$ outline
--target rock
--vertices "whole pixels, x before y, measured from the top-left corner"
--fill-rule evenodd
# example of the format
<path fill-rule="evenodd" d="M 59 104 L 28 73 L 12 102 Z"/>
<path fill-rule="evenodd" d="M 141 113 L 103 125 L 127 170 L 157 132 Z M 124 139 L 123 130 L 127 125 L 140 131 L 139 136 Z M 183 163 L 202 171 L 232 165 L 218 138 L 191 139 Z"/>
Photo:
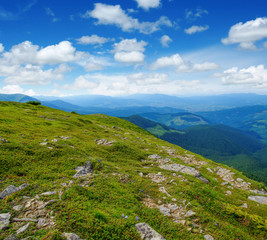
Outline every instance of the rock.
<path fill-rule="evenodd" d="M 157 154 L 152 154 L 154 155 L 149 155 L 148 158 L 151 159 L 155 160 L 160 159 L 161 159 L 161 156 Z"/>
<path fill-rule="evenodd" d="M 38 227 L 42 227 L 46 222 L 47 221 L 43 218 L 39 218 L 37 224 Z"/>
<path fill-rule="evenodd" d="M 27 223 L 27 224 L 17 230 L 16 233 L 19 234 L 25 232 L 28 228 L 30 224 L 31 223 Z"/>
<path fill-rule="evenodd" d="M 98 145 L 110 146 L 113 145 L 114 141 L 109 141 L 105 139 L 97 139 L 95 140 Z"/>
<path fill-rule="evenodd" d="M 12 221 L 17 222 L 37 222 L 37 220 L 36 219 L 28 218 L 13 218 Z"/>
<path fill-rule="evenodd" d="M 140 235 L 142 240 L 166 240 L 165 238 L 149 226 L 148 224 L 144 223 L 139 223 L 135 225 L 136 230 L 137 230 Z"/>
<path fill-rule="evenodd" d="M 259 203 L 265 205 L 267 205 L 267 197 L 261 196 L 249 196 L 248 199 Z"/>
<path fill-rule="evenodd" d="M 179 172 L 184 173 L 197 177 L 201 176 L 200 172 L 194 168 L 179 164 L 170 164 L 166 165 L 160 166 L 160 168 L 167 170 Z"/>
<path fill-rule="evenodd" d="M 160 187 L 159 190 L 160 192 L 164 193 L 168 196 L 171 196 L 166 190 L 164 187 Z"/>
<path fill-rule="evenodd" d="M 49 195 L 53 195 L 57 193 L 57 191 L 48 191 L 50 192 L 45 192 L 40 195 L 47 195 L 45 196 Z"/>
<path fill-rule="evenodd" d="M 190 217 L 196 214 L 194 211 L 190 210 L 185 214 L 185 217 Z"/>
<path fill-rule="evenodd" d="M 20 185 L 22 186 L 16 187 L 12 185 L 11 185 L 4 190 L 0 193 L 0 199 L 4 199 L 5 197 L 9 196 L 14 193 L 19 191 L 28 186 L 28 184 L 24 183 L 25 184 Z"/>
<path fill-rule="evenodd" d="M 23 206 L 21 205 L 17 205 L 12 208 L 16 211 L 19 211 L 23 209 Z"/>
<path fill-rule="evenodd" d="M 247 203 L 245 203 L 240 207 L 247 208 L 248 208 L 248 207 Z"/>
<path fill-rule="evenodd" d="M 255 194 L 263 195 L 267 195 L 267 192 L 263 189 L 261 190 L 251 190 L 249 191 Z"/>
<path fill-rule="evenodd" d="M 93 167 L 91 162 L 89 161 L 87 161 L 85 165 L 86 166 L 78 167 L 76 169 L 77 173 L 72 177 L 75 178 L 86 176 L 88 174 L 93 172 Z"/>
<path fill-rule="evenodd" d="M 212 173 L 214 173 L 214 171 L 209 168 L 207 168 L 208 171 Z"/>
<path fill-rule="evenodd" d="M 4 239 L 5 240 L 19 240 L 19 238 L 17 238 L 15 234 L 11 234 L 11 235 Z"/>
<path fill-rule="evenodd" d="M 209 181 L 210 180 L 208 180 L 202 176 L 199 176 L 198 178 L 205 183 L 207 183 L 208 185 Z"/>
<path fill-rule="evenodd" d="M 140 177 L 143 177 L 143 173 L 141 171 L 139 174 Z"/>
<path fill-rule="evenodd" d="M 0 230 L 2 230 L 6 229 L 10 222 L 10 217 L 11 217 L 10 213 L 2 213 L 4 214 L 0 214 Z"/>
<path fill-rule="evenodd" d="M 62 236 L 63 237 L 67 238 L 65 239 L 68 240 L 82 240 L 79 236 L 73 233 L 63 233 Z"/>
<path fill-rule="evenodd" d="M 232 192 L 231 191 L 227 191 L 225 195 L 227 196 L 232 194 Z"/>
<path fill-rule="evenodd" d="M 171 216 L 171 212 L 169 208 L 165 207 L 162 205 L 160 206 L 158 206 L 159 211 L 165 216 Z"/>
<path fill-rule="evenodd" d="M 208 234 L 203 237 L 207 240 L 214 240 L 214 238 L 210 235 Z"/>

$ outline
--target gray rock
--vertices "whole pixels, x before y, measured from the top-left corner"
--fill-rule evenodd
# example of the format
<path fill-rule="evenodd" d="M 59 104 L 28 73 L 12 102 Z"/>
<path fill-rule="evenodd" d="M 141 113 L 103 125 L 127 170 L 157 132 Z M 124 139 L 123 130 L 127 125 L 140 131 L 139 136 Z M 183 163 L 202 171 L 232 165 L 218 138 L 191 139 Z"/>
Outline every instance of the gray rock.
<path fill-rule="evenodd" d="M 247 203 L 245 203 L 240 207 L 247 208 L 248 208 L 248 207 Z"/>
<path fill-rule="evenodd" d="M 207 240 L 214 240 L 214 238 L 210 235 L 208 234 L 203 237 Z"/>
<path fill-rule="evenodd" d="M 37 220 L 36 219 L 28 218 L 13 218 L 12 221 L 17 222 L 37 222 Z"/>
<path fill-rule="evenodd" d="M 48 191 L 50 192 L 45 192 L 40 195 L 47 195 L 45 196 L 49 195 L 53 195 L 57 193 L 57 191 Z"/>
<path fill-rule="evenodd" d="M 202 176 L 199 176 L 198 178 L 205 183 L 207 183 L 208 185 L 209 181 L 210 180 L 208 180 Z"/>
<path fill-rule="evenodd" d="M 135 225 L 136 230 L 137 230 L 140 235 L 142 240 L 166 240 L 165 238 L 149 226 L 148 224 L 144 223 L 139 223 Z"/>
<path fill-rule="evenodd" d="M 263 195 L 267 195 L 267 192 L 263 189 L 261 190 L 251 190 L 249 191 L 255 194 Z"/>
<path fill-rule="evenodd" d="M 31 223 L 27 223 L 27 224 L 17 230 L 16 233 L 19 234 L 25 232 L 28 228 L 30 224 Z"/>
<path fill-rule="evenodd" d="M 78 167 L 76 169 L 77 173 L 73 176 L 73 178 L 77 178 L 79 177 L 86 176 L 88 174 L 93 172 L 93 167 L 91 162 L 89 161 L 87 161 L 85 165 L 86 166 Z"/>
<path fill-rule="evenodd" d="M 267 205 L 267 197 L 261 196 L 249 196 L 248 199 L 259 203 L 265 205 Z"/>
<path fill-rule="evenodd" d="M 155 159 L 153 160 L 160 159 L 161 159 L 161 156 L 157 154 L 152 154 L 154 155 L 149 155 L 148 158 L 151 159 Z"/>
<path fill-rule="evenodd" d="M 192 167 L 184 166 L 186 165 L 176 164 L 166 164 L 168 165 L 163 165 L 159 167 L 166 170 L 167 170 L 179 172 L 188 174 L 196 177 L 200 177 L 201 175 L 199 171 Z"/>
<path fill-rule="evenodd" d="M 194 211 L 190 210 L 185 214 L 185 217 L 190 217 L 196 214 Z"/>
<path fill-rule="evenodd" d="M 4 199 L 5 197 L 9 196 L 14 193 L 19 191 L 28 186 L 28 184 L 24 183 L 25 184 L 20 185 L 22 186 L 16 187 L 12 185 L 11 185 L 4 190 L 0 193 L 0 199 Z"/>
<path fill-rule="evenodd" d="M 19 211 L 23 209 L 23 206 L 21 205 L 17 205 L 12 208 L 16 211 Z"/>
<path fill-rule="evenodd" d="M 11 217 L 10 213 L 2 213 L 4 214 L 0 214 L 0 230 L 2 230 L 6 229 L 10 222 L 10 217 Z"/>
<path fill-rule="evenodd" d="M 61 235 L 67 239 L 65 240 L 82 240 L 79 236 L 73 233 L 64 233 Z"/>
<path fill-rule="evenodd" d="M 165 216 L 170 216 L 171 214 L 171 212 L 169 208 L 162 206 L 158 206 L 159 211 Z"/>
<path fill-rule="evenodd" d="M 46 222 L 47 221 L 43 218 L 39 218 L 38 221 L 37 225 L 38 227 L 42 227 Z"/>
<path fill-rule="evenodd" d="M 17 238 L 15 234 L 12 234 L 10 235 L 6 238 L 3 240 L 19 240 L 19 238 Z"/>

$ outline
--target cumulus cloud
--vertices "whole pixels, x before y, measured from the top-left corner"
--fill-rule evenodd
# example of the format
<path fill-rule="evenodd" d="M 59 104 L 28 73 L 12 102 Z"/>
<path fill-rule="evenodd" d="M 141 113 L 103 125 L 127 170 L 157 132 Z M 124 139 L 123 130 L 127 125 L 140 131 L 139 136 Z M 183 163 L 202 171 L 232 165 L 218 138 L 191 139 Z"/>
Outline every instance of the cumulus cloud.
<path fill-rule="evenodd" d="M 151 73 L 153 74 L 135 73 L 137 74 L 132 74 L 127 77 L 130 82 L 133 82 L 137 84 L 138 85 L 155 85 L 162 84 L 168 82 L 168 76 L 167 74 Z"/>
<path fill-rule="evenodd" d="M 109 5 L 100 3 L 95 3 L 95 7 L 92 11 L 88 11 L 81 17 L 85 18 L 89 18 L 91 17 L 97 19 L 97 20 L 96 24 L 109 25 L 114 25 L 120 28 L 124 31 L 130 31 L 137 30 L 145 34 L 150 34 L 156 31 L 160 30 L 161 25 L 162 26 L 166 26 L 171 27 L 172 25 L 171 21 L 166 17 L 162 16 L 160 19 L 155 22 L 139 22 L 139 20 L 135 18 L 133 18 L 127 15 L 125 11 L 119 6 L 121 5 Z"/>
<path fill-rule="evenodd" d="M 1 90 L 0 88 L 0 93 L 7 94 L 14 94 L 18 93 L 23 94 L 30 96 L 32 96 L 36 95 L 34 91 L 31 89 L 26 91 L 23 89 L 18 85 L 8 85 L 4 86 Z"/>
<path fill-rule="evenodd" d="M 179 54 L 175 54 L 169 57 L 163 57 L 159 58 L 153 63 L 150 66 L 152 70 L 156 70 L 161 68 L 172 67 L 176 69 L 176 72 L 193 72 L 208 71 L 217 69 L 220 67 L 215 63 L 210 62 L 198 63 L 193 63 L 189 61 L 185 61 Z"/>
<path fill-rule="evenodd" d="M 228 36 L 227 38 L 222 39 L 222 43 L 227 44 L 239 44 L 240 47 L 246 50 L 252 50 L 256 49 L 254 43 L 265 38 L 267 38 L 267 18 L 263 17 L 265 18 L 258 18 L 254 20 L 248 21 L 244 23 L 240 22 L 232 26 L 229 31 Z"/>
<path fill-rule="evenodd" d="M 75 80 L 74 84 L 70 85 L 66 85 L 62 88 L 69 90 L 78 90 L 89 89 L 97 87 L 98 84 L 90 80 L 90 75 L 81 76 L 83 75 L 80 76 L 75 79 Z"/>
<path fill-rule="evenodd" d="M 143 53 L 145 50 L 145 46 L 148 44 L 144 41 L 139 41 L 139 42 L 135 39 L 125 39 L 116 44 L 115 42 L 114 47 L 114 51 L 115 53 L 114 58 L 116 61 L 128 64 L 135 64 L 142 63 L 144 60 L 145 56 Z"/>
<path fill-rule="evenodd" d="M 137 4 L 138 2 L 138 7 L 140 7 L 146 10 L 148 10 L 150 8 L 156 8 L 160 6 L 160 0 L 136 0 Z"/>
<path fill-rule="evenodd" d="M 208 30 L 209 28 L 209 26 L 208 25 L 202 26 L 194 26 L 196 25 L 193 26 L 189 28 L 184 30 L 185 32 L 186 33 L 192 35 L 190 34 L 194 34 L 198 32 L 202 32 Z"/>
<path fill-rule="evenodd" d="M 193 21 L 197 19 L 197 18 L 201 18 L 204 14 L 208 14 L 208 11 L 205 9 L 198 8 L 195 10 L 185 10 L 185 18 L 188 20 Z"/>
<path fill-rule="evenodd" d="M 236 67 L 234 67 L 224 71 L 222 74 L 217 74 L 214 76 L 218 77 L 221 77 L 222 83 L 226 85 L 247 85 L 247 84 L 259 87 L 267 87 L 267 69 L 264 68 L 264 65 L 259 65 L 257 66 L 251 66 L 247 68 L 239 69 Z"/>
<path fill-rule="evenodd" d="M 172 41 L 172 39 L 167 35 L 163 35 L 160 40 L 161 43 L 163 47 L 169 47 L 169 45 Z"/>
<path fill-rule="evenodd" d="M 81 38 L 77 39 L 77 41 L 79 44 L 88 45 L 96 45 L 94 44 L 102 45 L 107 42 L 111 40 L 108 38 L 100 37 L 96 35 L 92 35 L 90 36 L 82 36 Z"/>
<path fill-rule="evenodd" d="M 4 47 L 2 43 L 0 43 L 0 53 L 4 51 Z"/>

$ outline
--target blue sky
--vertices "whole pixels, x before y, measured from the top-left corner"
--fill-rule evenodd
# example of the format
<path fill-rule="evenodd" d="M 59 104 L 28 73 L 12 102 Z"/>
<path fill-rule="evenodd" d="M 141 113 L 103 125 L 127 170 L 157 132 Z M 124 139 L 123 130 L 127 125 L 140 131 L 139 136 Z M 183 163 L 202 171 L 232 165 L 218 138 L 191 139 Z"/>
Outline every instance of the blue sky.
<path fill-rule="evenodd" d="M 89 0 L 64 0 L 0 0 L 0 93 L 22 93 L 30 95 L 52 95 L 56 96 L 90 94 L 119 96 L 140 93 L 158 93 L 182 96 L 224 94 L 222 93 L 249 93 L 267 94 L 267 2 L 263 0 L 227 0 L 221 1 L 201 0 Z"/>

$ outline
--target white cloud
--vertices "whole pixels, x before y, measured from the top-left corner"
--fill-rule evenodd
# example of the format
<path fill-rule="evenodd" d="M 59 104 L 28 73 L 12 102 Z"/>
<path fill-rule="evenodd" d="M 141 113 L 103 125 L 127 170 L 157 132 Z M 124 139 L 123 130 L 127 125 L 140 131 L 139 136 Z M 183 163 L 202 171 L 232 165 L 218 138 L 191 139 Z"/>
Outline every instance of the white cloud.
<path fill-rule="evenodd" d="M 208 30 L 209 28 L 209 26 L 208 25 L 202 26 L 195 26 L 195 25 L 189 28 L 184 30 L 186 32 L 184 33 L 190 34 L 194 34 L 198 32 L 202 32 Z"/>
<path fill-rule="evenodd" d="M 8 85 L 4 86 L 1 90 L 0 88 L 0 93 L 7 94 L 14 94 L 18 93 L 23 94 L 30 96 L 32 96 L 36 95 L 34 91 L 31 89 L 26 91 L 23 89 L 18 85 Z"/>
<path fill-rule="evenodd" d="M 135 18 L 129 17 L 123 9 L 121 9 L 120 5 L 109 5 L 100 3 L 96 3 L 95 7 L 92 11 L 88 11 L 81 17 L 85 18 L 89 18 L 91 17 L 97 19 L 97 20 L 96 24 L 109 25 L 115 25 L 120 28 L 124 31 L 128 31 L 138 30 L 142 33 L 147 34 L 149 34 L 159 30 L 161 26 L 167 26 L 171 27 L 173 25 L 172 24 L 168 18 L 163 16 L 157 21 L 155 22 L 139 22 L 139 20 Z"/>
<path fill-rule="evenodd" d="M 267 48 L 267 40 L 264 44 L 264 47 Z"/>
<path fill-rule="evenodd" d="M 151 65 L 151 69 L 155 70 L 160 68 L 173 67 L 178 67 L 184 64 L 184 61 L 179 54 L 175 54 L 169 57 L 163 57 L 159 58 Z"/>
<path fill-rule="evenodd" d="M 255 42 L 265 38 L 267 38 L 267 18 L 257 18 L 257 19 L 245 22 L 245 23 L 240 22 L 236 24 L 231 27 L 227 38 L 222 39 L 223 44 L 233 44 L 237 43 L 240 47 L 245 49 L 248 50 L 253 50 L 256 48 L 254 44 Z"/>
<path fill-rule="evenodd" d="M 204 14 L 208 14 L 208 11 L 205 9 L 198 8 L 194 11 L 195 10 L 188 10 L 188 8 L 185 12 L 185 18 L 188 20 L 194 21 L 195 20 L 198 18 L 201 18 Z"/>
<path fill-rule="evenodd" d="M 4 47 L 2 43 L 0 43 L 0 53 L 4 51 Z"/>
<path fill-rule="evenodd" d="M 135 39 L 125 39 L 116 44 L 115 42 L 114 47 L 114 51 L 115 53 L 114 58 L 116 61 L 128 64 L 136 64 L 141 63 L 144 61 L 145 55 L 142 53 L 145 51 L 145 47 L 147 44 L 147 43 L 143 41 L 139 41 L 139 42 Z"/>
<path fill-rule="evenodd" d="M 151 73 L 153 74 L 135 73 L 137 74 L 132 74 L 127 77 L 130 82 L 133 82 L 137 84 L 138 85 L 155 85 L 162 84 L 168 82 L 168 76 L 167 74 Z"/>
<path fill-rule="evenodd" d="M 81 38 L 77 39 L 77 42 L 80 44 L 87 45 L 91 44 L 92 45 L 98 44 L 101 45 L 109 41 L 110 41 L 110 39 L 102 37 L 100 37 L 96 35 L 92 35 L 90 36 L 82 36 Z"/>
<path fill-rule="evenodd" d="M 224 71 L 222 74 L 217 74 L 214 76 L 218 77 L 221 77 L 222 83 L 228 85 L 246 85 L 248 84 L 257 87 L 267 87 L 267 69 L 264 68 L 264 65 L 259 65 L 257 66 L 251 66 L 248 68 L 239 69 L 236 67 L 234 67 Z"/>
<path fill-rule="evenodd" d="M 185 61 L 179 54 L 175 54 L 169 57 L 164 57 L 158 58 L 155 62 L 151 64 L 151 69 L 154 70 L 161 69 L 159 68 L 173 67 L 175 68 L 177 72 L 196 72 L 213 70 L 217 69 L 220 67 L 216 64 L 211 62 L 207 62 L 201 63 L 200 64 L 196 63 L 195 64 L 189 61 Z"/>
<path fill-rule="evenodd" d="M 160 6 L 160 0 L 136 0 L 137 4 L 138 2 L 138 7 L 145 8 L 143 9 L 148 10 L 150 8 L 156 8 Z"/>
<path fill-rule="evenodd" d="M 167 35 L 163 35 L 160 40 L 161 43 L 163 47 L 169 47 L 169 43 L 173 42 L 172 41 L 172 39 Z"/>
<path fill-rule="evenodd" d="M 98 84 L 92 81 L 90 81 L 90 75 L 81 76 L 83 75 L 80 76 L 75 79 L 75 80 L 74 84 L 70 85 L 66 85 L 63 87 L 64 89 L 73 90 L 78 90 L 89 89 L 97 87 Z"/>
<path fill-rule="evenodd" d="M 47 15 L 51 17 L 52 18 L 52 22 L 56 22 L 61 20 L 60 19 L 56 17 L 54 12 L 49 8 L 46 8 L 45 10 Z"/>

